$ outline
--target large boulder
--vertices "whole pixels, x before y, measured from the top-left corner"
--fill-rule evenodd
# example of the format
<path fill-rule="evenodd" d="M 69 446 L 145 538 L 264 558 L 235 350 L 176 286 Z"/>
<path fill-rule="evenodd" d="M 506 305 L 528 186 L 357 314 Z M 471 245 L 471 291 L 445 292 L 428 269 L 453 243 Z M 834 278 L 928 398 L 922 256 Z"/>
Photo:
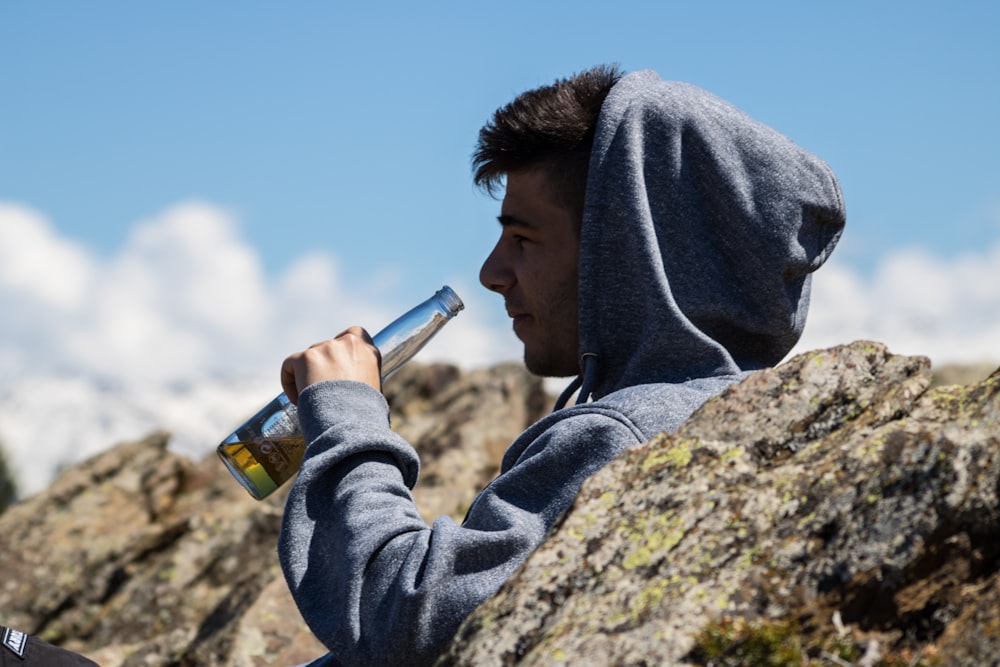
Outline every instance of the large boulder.
<path fill-rule="evenodd" d="M 703 406 L 675 435 L 664 435 L 629 451 L 590 479 L 551 536 L 493 598 L 468 618 L 440 665 L 890 665 L 997 665 L 1000 660 L 1000 372 L 974 384 L 930 387 L 931 373 L 926 358 L 893 356 L 880 343 L 860 343 L 801 355 L 774 369 L 759 371 Z"/>
<path fill-rule="evenodd" d="M 589 480 L 551 535 L 501 590 L 466 621 L 440 665 L 1000 665 L 1000 371 L 960 385 L 935 385 L 926 358 L 893 356 L 881 344 L 860 342 L 798 356 L 775 369 L 759 371 L 704 406 L 678 431 L 630 450 Z M 287 488 L 256 503 L 232 479 L 213 455 L 197 463 L 169 452 L 167 433 L 156 433 L 139 442 L 121 444 L 65 472 L 44 492 L 10 506 L 0 517 L 0 625 L 12 626 L 89 656 L 105 667 L 295 665 L 323 653 L 296 610 L 277 565 L 275 544 Z M 419 449 L 424 470 L 415 494 L 425 516 L 462 515 L 475 493 L 495 474 L 503 448 L 550 405 L 539 382 L 514 364 L 469 373 L 447 366 L 407 366 L 386 385 L 395 427 Z"/>

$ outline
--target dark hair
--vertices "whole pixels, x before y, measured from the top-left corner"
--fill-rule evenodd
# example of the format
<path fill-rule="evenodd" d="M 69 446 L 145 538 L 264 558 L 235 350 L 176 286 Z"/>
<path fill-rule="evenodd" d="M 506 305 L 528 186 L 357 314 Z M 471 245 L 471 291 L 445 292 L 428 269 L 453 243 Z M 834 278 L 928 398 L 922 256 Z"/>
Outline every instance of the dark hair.
<path fill-rule="evenodd" d="M 544 168 L 555 195 L 581 217 L 591 149 L 598 117 L 604 101 L 611 89 L 623 75 L 618 65 L 600 65 L 568 78 L 525 92 L 495 112 L 491 120 L 482 127 L 473 156 L 474 183 L 494 196 L 508 173 L 529 168 Z"/>

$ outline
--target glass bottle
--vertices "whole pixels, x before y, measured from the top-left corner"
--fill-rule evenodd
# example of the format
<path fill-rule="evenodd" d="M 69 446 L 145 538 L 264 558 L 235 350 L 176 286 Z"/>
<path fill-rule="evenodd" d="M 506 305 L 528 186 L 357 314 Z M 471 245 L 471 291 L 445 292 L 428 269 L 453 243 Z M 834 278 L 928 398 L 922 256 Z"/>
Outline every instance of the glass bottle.
<path fill-rule="evenodd" d="M 299 469 L 306 447 L 297 416 L 297 408 L 282 392 L 220 443 L 216 452 L 240 484 L 257 500 L 263 499 L 294 475 Z M 464 308 L 464 304 L 450 287 L 444 286 L 431 297 L 398 318 L 373 336 L 373 342 L 381 353 L 381 370 L 383 382 L 410 359 L 455 315 Z"/>

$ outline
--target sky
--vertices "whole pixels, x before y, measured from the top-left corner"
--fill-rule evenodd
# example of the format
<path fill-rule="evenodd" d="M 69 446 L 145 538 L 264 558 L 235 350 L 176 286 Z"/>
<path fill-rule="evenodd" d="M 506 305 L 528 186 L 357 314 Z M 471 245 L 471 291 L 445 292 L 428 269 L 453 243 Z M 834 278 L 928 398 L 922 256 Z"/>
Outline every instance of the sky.
<path fill-rule="evenodd" d="M 478 269 L 496 239 L 498 203 L 471 185 L 470 157 L 478 131 L 494 110 L 521 92 L 601 63 L 616 62 L 625 70 L 654 69 L 664 78 L 688 81 L 720 95 L 825 159 L 839 176 L 847 204 L 848 226 L 833 259 L 816 275 L 809 324 L 797 351 L 865 338 L 883 341 L 896 353 L 928 355 L 935 364 L 1000 362 L 1000 42 L 1000 5 L 992 2 L 592 2 L 206 2 L 133 3 L 0 1 L 0 440 L 29 493 L 48 481 L 54 467 L 156 428 L 171 429 L 178 450 L 204 456 L 248 413 L 278 392 L 277 373 L 284 356 L 356 323 L 375 330 L 446 283 L 457 291 L 467 308 L 420 356 L 479 367 L 521 355 L 499 299 L 478 285 Z"/>

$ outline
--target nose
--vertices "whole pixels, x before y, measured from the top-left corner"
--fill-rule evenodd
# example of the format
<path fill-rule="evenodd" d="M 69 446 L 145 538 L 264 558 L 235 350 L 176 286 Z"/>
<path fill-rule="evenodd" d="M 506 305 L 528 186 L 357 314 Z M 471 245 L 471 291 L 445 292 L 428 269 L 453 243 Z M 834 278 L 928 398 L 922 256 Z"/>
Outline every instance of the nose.
<path fill-rule="evenodd" d="M 500 243 L 499 241 L 483 264 L 479 274 L 479 279 L 482 285 L 492 291 L 503 294 L 513 285 L 515 281 L 513 273 L 504 258 Z"/>

